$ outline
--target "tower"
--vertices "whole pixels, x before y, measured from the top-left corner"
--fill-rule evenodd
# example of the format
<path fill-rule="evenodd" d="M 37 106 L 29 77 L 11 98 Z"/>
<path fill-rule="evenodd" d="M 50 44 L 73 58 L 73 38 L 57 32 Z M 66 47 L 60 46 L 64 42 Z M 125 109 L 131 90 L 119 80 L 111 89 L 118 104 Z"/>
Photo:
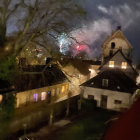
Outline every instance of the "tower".
<path fill-rule="evenodd" d="M 116 51 L 121 50 L 123 54 L 124 54 L 127 59 L 131 60 L 131 53 L 133 48 L 129 41 L 127 39 L 124 35 L 122 31 L 121 32 L 121 28 L 122 27 L 118 26 L 116 31 L 112 32 L 111 36 L 108 37 L 104 42 L 102 46 L 102 64 L 111 57 L 112 57 L 112 56 Z"/>

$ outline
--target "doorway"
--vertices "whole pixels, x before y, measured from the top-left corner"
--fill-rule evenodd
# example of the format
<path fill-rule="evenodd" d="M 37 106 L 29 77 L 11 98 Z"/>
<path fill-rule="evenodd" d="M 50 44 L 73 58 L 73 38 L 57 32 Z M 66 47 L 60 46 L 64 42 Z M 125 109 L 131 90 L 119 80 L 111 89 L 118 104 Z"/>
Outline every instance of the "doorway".
<path fill-rule="evenodd" d="M 101 102 L 100 106 L 103 108 L 107 108 L 107 96 L 105 95 L 101 95 Z"/>

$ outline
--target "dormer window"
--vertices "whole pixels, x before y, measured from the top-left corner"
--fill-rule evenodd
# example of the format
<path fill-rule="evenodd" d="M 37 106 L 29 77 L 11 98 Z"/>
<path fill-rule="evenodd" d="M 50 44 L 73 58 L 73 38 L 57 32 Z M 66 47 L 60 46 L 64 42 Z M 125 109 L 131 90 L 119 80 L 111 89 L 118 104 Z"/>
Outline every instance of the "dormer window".
<path fill-rule="evenodd" d="M 127 62 L 122 62 L 121 68 L 124 69 L 128 68 L 127 67 Z"/>
<path fill-rule="evenodd" d="M 108 79 L 102 79 L 102 86 L 104 87 L 108 87 Z"/>
<path fill-rule="evenodd" d="M 114 68 L 114 61 L 109 61 L 109 66 L 110 68 Z"/>

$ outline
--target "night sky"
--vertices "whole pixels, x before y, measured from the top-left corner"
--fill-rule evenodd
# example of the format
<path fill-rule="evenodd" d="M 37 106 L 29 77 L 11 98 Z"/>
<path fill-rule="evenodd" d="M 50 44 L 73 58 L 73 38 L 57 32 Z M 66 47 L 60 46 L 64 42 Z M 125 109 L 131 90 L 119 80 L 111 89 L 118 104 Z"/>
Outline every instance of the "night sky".
<path fill-rule="evenodd" d="M 89 0 L 77 0 L 78 4 L 79 2 L 87 12 L 86 18 L 85 16 L 83 20 L 78 21 L 78 22 L 75 27 L 73 27 L 72 33 L 78 40 L 86 42 L 91 50 L 89 56 L 91 58 L 97 57 L 101 55 L 101 45 L 108 35 L 110 35 L 112 31 L 116 29 L 116 27 L 120 25 L 122 26 L 122 30 L 127 38 L 130 42 L 134 48 L 133 53 L 133 59 L 136 63 L 139 59 L 140 61 L 140 55 L 139 57 L 140 51 L 139 45 L 140 27 L 140 4 L 139 0 Z M 7 32 L 10 33 L 16 30 L 17 30 L 17 28 L 13 21 L 15 17 L 14 17 L 9 21 L 8 25 L 9 24 Z M 78 30 L 77 28 L 76 26 L 78 26 Z"/>
<path fill-rule="evenodd" d="M 96 26 L 97 28 L 101 28 L 102 30 L 105 34 L 109 34 L 111 30 L 115 30 L 116 28 L 116 26 L 120 25 L 122 26 L 122 30 L 127 38 L 130 42 L 134 48 L 133 53 L 133 59 L 135 62 L 139 60 L 140 60 L 140 55 L 139 57 L 140 51 L 140 45 L 139 47 L 140 39 L 140 1 L 138 0 L 94 0 L 85 0 L 85 5 L 83 0 L 82 4 L 85 9 L 86 9 L 87 13 L 87 21 L 85 21 L 85 23 L 88 27 L 90 24 L 92 28 Z M 101 37 L 103 38 L 96 38 L 100 41 L 97 41 L 102 43 L 105 37 Z M 99 49 L 96 50 L 100 50 L 100 43 L 97 43 L 95 47 Z M 98 31 L 99 37 L 103 36 L 102 35 L 101 31 Z M 93 46 L 94 48 L 94 43 L 93 42 Z M 92 25 L 96 23 L 96 25 Z"/>

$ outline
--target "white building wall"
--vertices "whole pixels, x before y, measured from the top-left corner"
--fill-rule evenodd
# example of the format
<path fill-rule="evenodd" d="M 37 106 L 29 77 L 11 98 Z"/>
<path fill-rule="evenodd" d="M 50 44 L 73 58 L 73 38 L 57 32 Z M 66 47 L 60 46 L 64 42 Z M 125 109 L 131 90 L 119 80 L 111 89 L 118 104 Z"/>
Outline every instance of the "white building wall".
<path fill-rule="evenodd" d="M 119 110 L 121 108 L 128 108 L 131 102 L 131 96 L 133 96 L 129 93 L 114 91 L 103 89 L 102 89 L 87 87 L 82 88 L 84 89 L 83 97 L 86 98 L 88 98 L 88 95 L 93 95 L 95 100 L 97 101 L 97 106 L 100 107 L 101 101 L 101 95 L 106 95 L 107 97 L 107 109 L 115 110 Z M 115 104 L 114 102 L 115 100 L 119 100 L 123 102 L 120 104 Z"/>

